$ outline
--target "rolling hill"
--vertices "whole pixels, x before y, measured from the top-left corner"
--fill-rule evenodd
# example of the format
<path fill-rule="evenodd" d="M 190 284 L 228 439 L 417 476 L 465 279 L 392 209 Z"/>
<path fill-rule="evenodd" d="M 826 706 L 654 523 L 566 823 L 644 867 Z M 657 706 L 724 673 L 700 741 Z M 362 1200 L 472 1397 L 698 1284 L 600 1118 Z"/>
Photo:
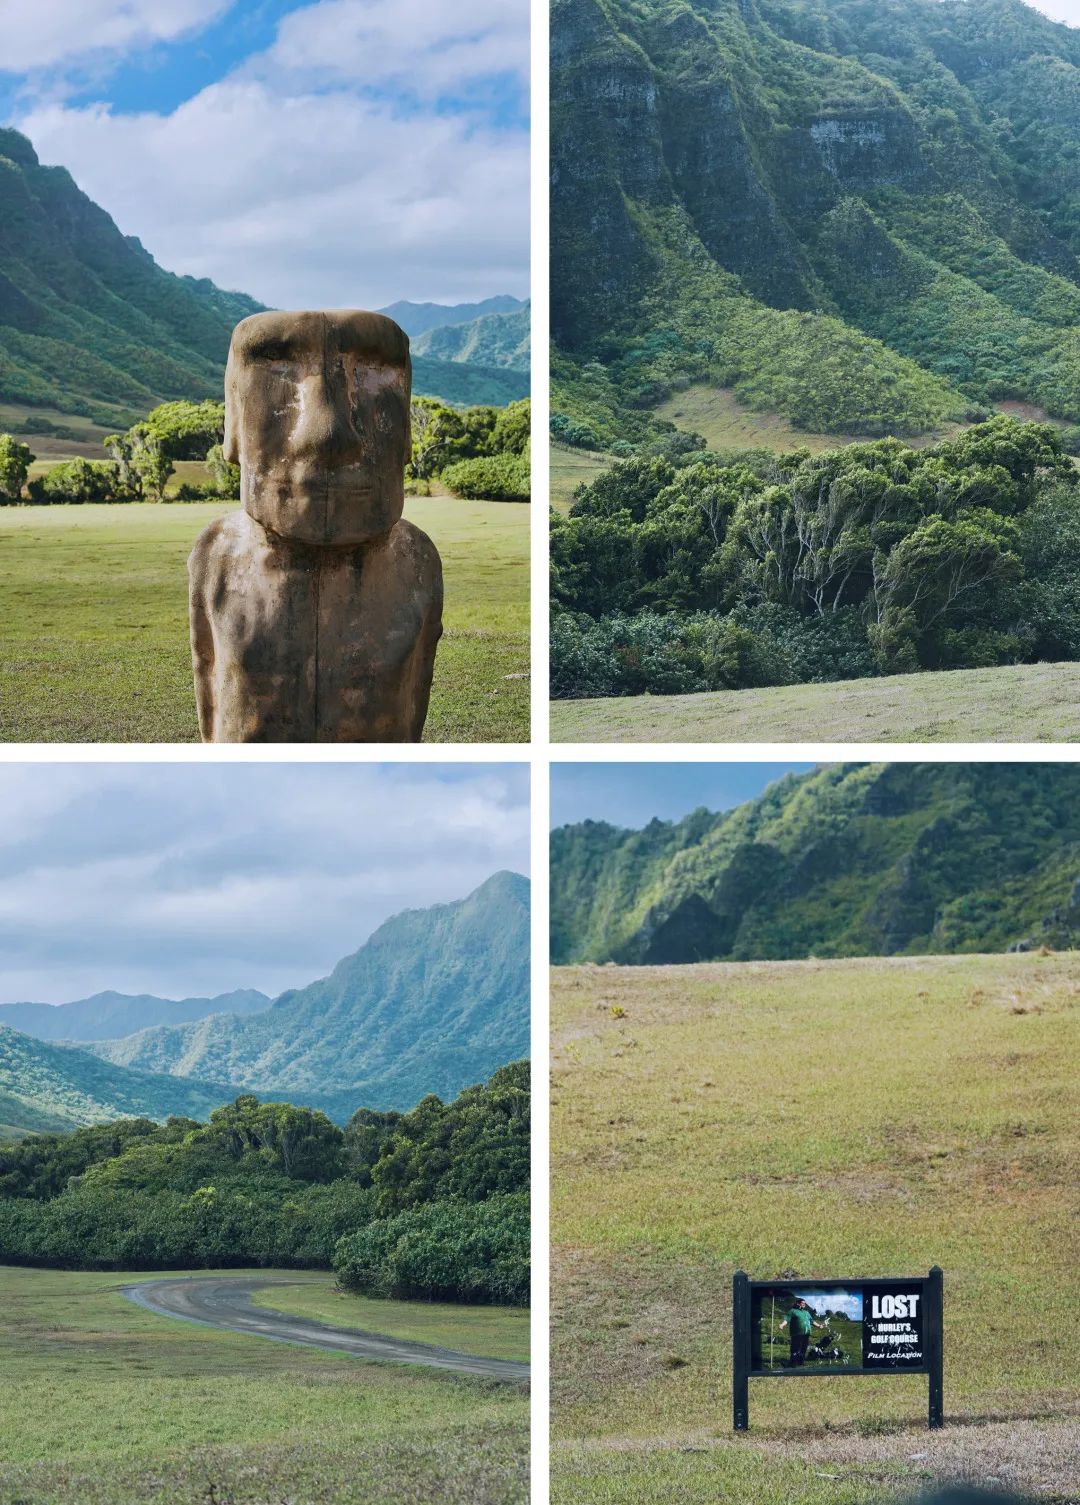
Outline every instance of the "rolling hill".
<path fill-rule="evenodd" d="M 64 1131 L 126 1115 L 162 1119 L 173 1115 L 203 1118 L 236 1095 L 236 1088 L 118 1066 L 86 1051 L 69 1046 L 45 1043 L 0 1025 L 0 1138 L 31 1132 Z"/>
<path fill-rule="evenodd" d="M 211 998 L 193 998 L 177 1001 L 158 998 L 151 995 L 126 995 L 108 991 L 64 1005 L 53 1005 L 25 1002 L 0 1005 L 0 1024 L 44 1041 L 84 1042 L 119 1038 L 154 1025 L 180 1024 L 200 1019 L 212 1014 L 246 1014 L 270 1007 L 271 999 L 256 990 L 237 990 Z"/>
<path fill-rule="evenodd" d="M 99 1041 L 91 1048 L 116 1066 L 197 1079 L 226 1080 L 250 1089 L 315 1104 L 344 1117 L 358 1107 L 410 1109 L 427 1092 L 447 1098 L 529 1051 L 529 891 L 527 878 L 507 872 L 496 874 L 465 899 L 424 910 L 407 911 L 385 922 L 357 952 L 341 961 L 329 977 L 282 995 L 266 1010 L 246 1016 L 219 1014 L 179 1027 L 150 1028 L 121 1040 Z"/>
<path fill-rule="evenodd" d="M 1073 425 L 1080 423 L 1080 179 L 1074 154 L 1080 93 L 1080 31 L 1053 22 L 1020 0 L 555 0 L 552 9 L 552 230 L 553 434 L 591 449 L 658 433 L 657 407 L 693 382 L 725 389 L 731 401 L 818 434 L 917 435 L 1015 400 Z"/>
<path fill-rule="evenodd" d="M 701 808 L 675 824 L 655 820 L 638 832 L 589 821 L 555 830 L 551 838 L 551 950 L 554 963 L 601 962 L 653 965 L 706 961 L 978 952 L 1080 944 L 1080 768 L 1072 764 L 923 764 L 837 765 L 783 778 L 750 803 L 719 815 Z"/>

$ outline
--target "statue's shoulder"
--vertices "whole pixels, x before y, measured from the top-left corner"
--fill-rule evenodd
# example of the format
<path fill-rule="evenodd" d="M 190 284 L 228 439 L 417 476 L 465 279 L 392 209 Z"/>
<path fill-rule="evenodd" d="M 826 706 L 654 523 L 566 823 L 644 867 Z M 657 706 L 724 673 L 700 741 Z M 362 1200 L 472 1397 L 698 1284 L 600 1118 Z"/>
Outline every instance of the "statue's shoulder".
<path fill-rule="evenodd" d="M 206 526 L 198 536 L 189 557 L 189 571 L 193 577 L 212 573 L 230 558 L 250 552 L 252 546 L 258 542 L 258 528 L 244 510 L 239 509 L 214 520 Z"/>
<path fill-rule="evenodd" d="M 435 544 L 423 530 L 405 518 L 401 518 L 390 532 L 390 546 L 397 558 L 410 564 L 424 575 L 432 579 L 441 579 L 441 559 Z"/>

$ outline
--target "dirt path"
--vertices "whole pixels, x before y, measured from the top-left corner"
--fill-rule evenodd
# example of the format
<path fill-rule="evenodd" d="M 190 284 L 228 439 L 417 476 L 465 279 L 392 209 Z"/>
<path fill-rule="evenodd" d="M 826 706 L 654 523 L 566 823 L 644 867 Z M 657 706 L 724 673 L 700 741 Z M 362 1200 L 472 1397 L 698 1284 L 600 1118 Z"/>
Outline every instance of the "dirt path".
<path fill-rule="evenodd" d="M 192 1277 L 152 1280 L 121 1288 L 125 1297 L 154 1313 L 217 1328 L 381 1361 L 414 1364 L 512 1382 L 523 1382 L 529 1379 L 529 1363 L 477 1356 L 435 1346 L 352 1329 L 329 1326 L 314 1320 L 255 1306 L 250 1299 L 252 1291 L 295 1283 L 284 1279 L 241 1277 Z"/>

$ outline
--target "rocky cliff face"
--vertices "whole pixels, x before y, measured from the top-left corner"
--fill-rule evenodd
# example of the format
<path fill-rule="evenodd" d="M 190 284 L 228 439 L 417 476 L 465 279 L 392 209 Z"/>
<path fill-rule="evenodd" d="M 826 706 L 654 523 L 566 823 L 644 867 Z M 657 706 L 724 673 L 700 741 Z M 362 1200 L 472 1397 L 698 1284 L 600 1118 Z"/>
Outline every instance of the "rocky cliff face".
<path fill-rule="evenodd" d="M 971 289 L 1008 305 L 1009 287 L 1041 278 L 1044 306 L 1053 303 L 1051 273 L 1080 287 L 1080 189 L 1073 149 L 1080 92 L 1080 32 L 1058 26 L 1013 0 L 636 0 L 556 0 L 552 13 L 552 303 L 554 335 L 563 351 L 608 362 L 633 340 L 678 324 L 677 304 L 699 295 L 716 308 L 728 289 L 710 294 L 709 271 L 735 276 L 746 306 L 842 316 L 853 329 L 891 344 L 894 319 L 908 293 L 902 278 L 884 290 L 883 309 L 865 317 L 837 280 L 836 210 L 854 204 L 895 241 L 894 258 L 916 249 L 937 269 L 936 246 L 949 246 L 943 262 L 962 282 L 942 282 L 898 349 L 927 369 L 984 402 L 1013 387 L 1061 416 L 1080 422 L 1080 352 L 1056 353 L 1050 379 L 1033 336 L 1015 372 L 985 371 L 978 360 L 983 328 L 967 331 L 958 310 Z M 717 348 L 741 309 L 719 309 L 704 337 Z M 1009 269 L 987 287 L 984 268 L 992 255 L 1006 258 Z M 934 331 L 945 320 L 956 361 L 936 347 Z M 1008 340 L 1018 349 L 1030 331 L 1012 328 Z M 1064 313 L 1057 322 L 1066 344 L 1073 325 Z"/>

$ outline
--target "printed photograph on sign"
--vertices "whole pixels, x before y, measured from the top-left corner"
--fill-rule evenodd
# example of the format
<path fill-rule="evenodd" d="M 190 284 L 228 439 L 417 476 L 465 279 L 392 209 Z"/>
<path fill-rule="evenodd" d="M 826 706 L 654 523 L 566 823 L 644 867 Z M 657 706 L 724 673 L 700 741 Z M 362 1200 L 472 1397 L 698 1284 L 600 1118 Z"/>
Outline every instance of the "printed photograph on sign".
<path fill-rule="evenodd" d="M 827 1287 L 795 1290 L 789 1286 L 754 1290 L 753 1329 L 753 1369 L 768 1371 L 793 1368 L 823 1369 L 861 1367 L 863 1362 L 863 1332 L 864 1310 L 863 1294 L 860 1288 Z"/>

